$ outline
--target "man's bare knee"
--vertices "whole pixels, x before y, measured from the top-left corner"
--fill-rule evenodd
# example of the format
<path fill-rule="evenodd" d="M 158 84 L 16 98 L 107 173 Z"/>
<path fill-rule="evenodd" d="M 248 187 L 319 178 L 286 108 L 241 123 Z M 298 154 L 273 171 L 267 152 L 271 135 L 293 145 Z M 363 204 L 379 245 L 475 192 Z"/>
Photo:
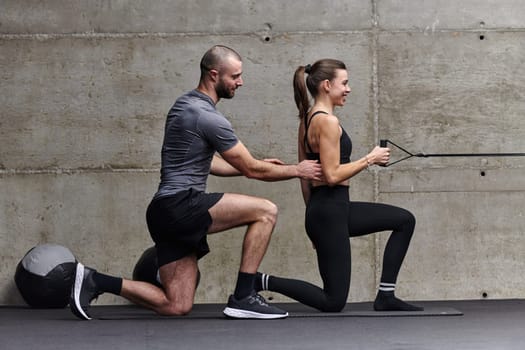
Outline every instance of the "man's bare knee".
<path fill-rule="evenodd" d="M 262 220 L 266 221 L 274 225 L 276 224 L 278 213 L 278 208 L 274 203 L 269 200 L 264 199 L 263 204 L 263 208 Z"/>
<path fill-rule="evenodd" d="M 170 302 L 161 309 L 160 309 L 158 313 L 164 316 L 183 316 L 188 314 L 191 312 L 193 305 L 192 303 L 182 303 Z"/>

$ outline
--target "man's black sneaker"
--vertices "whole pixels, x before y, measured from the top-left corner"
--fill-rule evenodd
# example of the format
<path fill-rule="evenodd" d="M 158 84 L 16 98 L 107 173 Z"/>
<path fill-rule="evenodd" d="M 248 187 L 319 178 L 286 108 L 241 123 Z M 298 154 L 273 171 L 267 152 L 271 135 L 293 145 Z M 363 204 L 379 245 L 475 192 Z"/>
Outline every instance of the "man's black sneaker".
<path fill-rule="evenodd" d="M 97 271 L 87 267 L 80 263 L 77 263 L 76 269 L 75 280 L 73 287 L 71 291 L 69 304 L 71 310 L 74 315 L 83 320 L 90 320 L 91 318 L 88 313 L 88 309 L 92 300 L 102 294 L 97 288 L 92 275 Z"/>
<path fill-rule="evenodd" d="M 227 306 L 223 312 L 226 316 L 233 318 L 252 319 L 273 319 L 284 318 L 288 316 L 287 312 L 276 307 L 269 305 L 261 295 L 257 294 L 252 294 L 238 301 L 233 295 L 230 295 Z"/>

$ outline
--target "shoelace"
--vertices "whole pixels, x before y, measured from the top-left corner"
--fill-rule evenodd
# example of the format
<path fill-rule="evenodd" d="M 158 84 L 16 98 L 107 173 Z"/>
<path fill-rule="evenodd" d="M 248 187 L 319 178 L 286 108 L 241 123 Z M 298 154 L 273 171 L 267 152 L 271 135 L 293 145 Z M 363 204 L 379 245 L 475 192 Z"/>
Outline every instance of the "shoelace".
<path fill-rule="evenodd" d="M 268 306 L 268 305 L 266 301 L 261 295 L 257 294 L 253 296 L 253 300 L 260 304 L 260 305 L 264 306 Z"/>

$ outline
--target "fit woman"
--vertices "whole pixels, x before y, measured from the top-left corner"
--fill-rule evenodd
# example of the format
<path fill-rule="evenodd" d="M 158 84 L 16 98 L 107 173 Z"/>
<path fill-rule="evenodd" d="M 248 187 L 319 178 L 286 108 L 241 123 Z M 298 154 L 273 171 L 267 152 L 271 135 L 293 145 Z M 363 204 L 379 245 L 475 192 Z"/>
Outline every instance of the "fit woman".
<path fill-rule="evenodd" d="M 322 59 L 312 65 L 301 66 L 296 70 L 293 81 L 295 101 L 299 111 L 300 124 L 298 133 L 299 159 L 316 159 L 320 161 L 325 181 L 301 181 L 301 186 L 306 206 L 306 231 L 316 250 L 320 274 L 323 282 L 323 289 L 304 281 L 277 277 L 259 273 L 256 288 L 260 290 L 268 290 L 280 293 L 322 311 L 333 312 L 341 311 L 346 303 L 350 287 L 351 257 L 349 237 L 361 236 L 376 232 L 392 231 L 385 248 L 382 273 L 378 292 L 374 304 L 374 309 L 378 311 L 417 311 L 423 309 L 396 298 L 394 293 L 398 274 L 408 248 L 415 226 L 415 218 L 410 212 L 404 209 L 384 204 L 351 201 L 349 197 L 349 179 L 373 164 L 384 164 L 388 162 L 390 150 L 376 146 L 369 154 L 355 161 L 350 161 L 352 146 L 351 140 L 334 114 L 335 107 L 343 106 L 351 90 L 348 84 L 348 73 L 343 62 L 331 59 Z M 314 104 L 310 108 L 308 91 L 314 99 Z"/>

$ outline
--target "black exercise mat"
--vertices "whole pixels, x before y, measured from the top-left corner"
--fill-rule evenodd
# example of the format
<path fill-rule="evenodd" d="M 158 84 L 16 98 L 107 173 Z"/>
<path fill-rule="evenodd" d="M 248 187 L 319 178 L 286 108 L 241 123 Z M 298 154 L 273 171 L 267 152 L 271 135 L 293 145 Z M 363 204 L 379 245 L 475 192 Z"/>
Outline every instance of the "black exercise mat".
<path fill-rule="evenodd" d="M 289 312 L 289 317 L 406 317 L 429 316 L 460 316 L 464 314 L 460 311 L 451 307 L 419 304 L 415 304 L 425 307 L 423 311 L 373 311 L 373 303 L 355 303 L 347 304 L 345 308 L 340 312 L 320 312 L 297 303 L 290 304 L 283 304 L 282 308 Z"/>
<path fill-rule="evenodd" d="M 454 308 L 441 305 L 425 305 L 424 303 L 418 304 L 426 308 L 422 311 L 374 311 L 371 303 L 350 303 L 340 312 L 321 312 L 298 303 L 273 303 L 277 306 L 288 312 L 290 318 L 307 317 L 425 317 L 448 316 L 462 316 L 462 312 Z M 91 306 L 90 313 L 94 319 L 106 320 L 129 319 L 150 319 L 154 318 L 163 319 L 169 318 L 178 319 L 209 319 L 226 318 L 222 312 L 225 306 L 224 304 L 195 304 L 190 314 L 185 316 L 171 316 L 167 317 L 159 316 L 150 310 L 131 305 L 119 306 Z"/>

